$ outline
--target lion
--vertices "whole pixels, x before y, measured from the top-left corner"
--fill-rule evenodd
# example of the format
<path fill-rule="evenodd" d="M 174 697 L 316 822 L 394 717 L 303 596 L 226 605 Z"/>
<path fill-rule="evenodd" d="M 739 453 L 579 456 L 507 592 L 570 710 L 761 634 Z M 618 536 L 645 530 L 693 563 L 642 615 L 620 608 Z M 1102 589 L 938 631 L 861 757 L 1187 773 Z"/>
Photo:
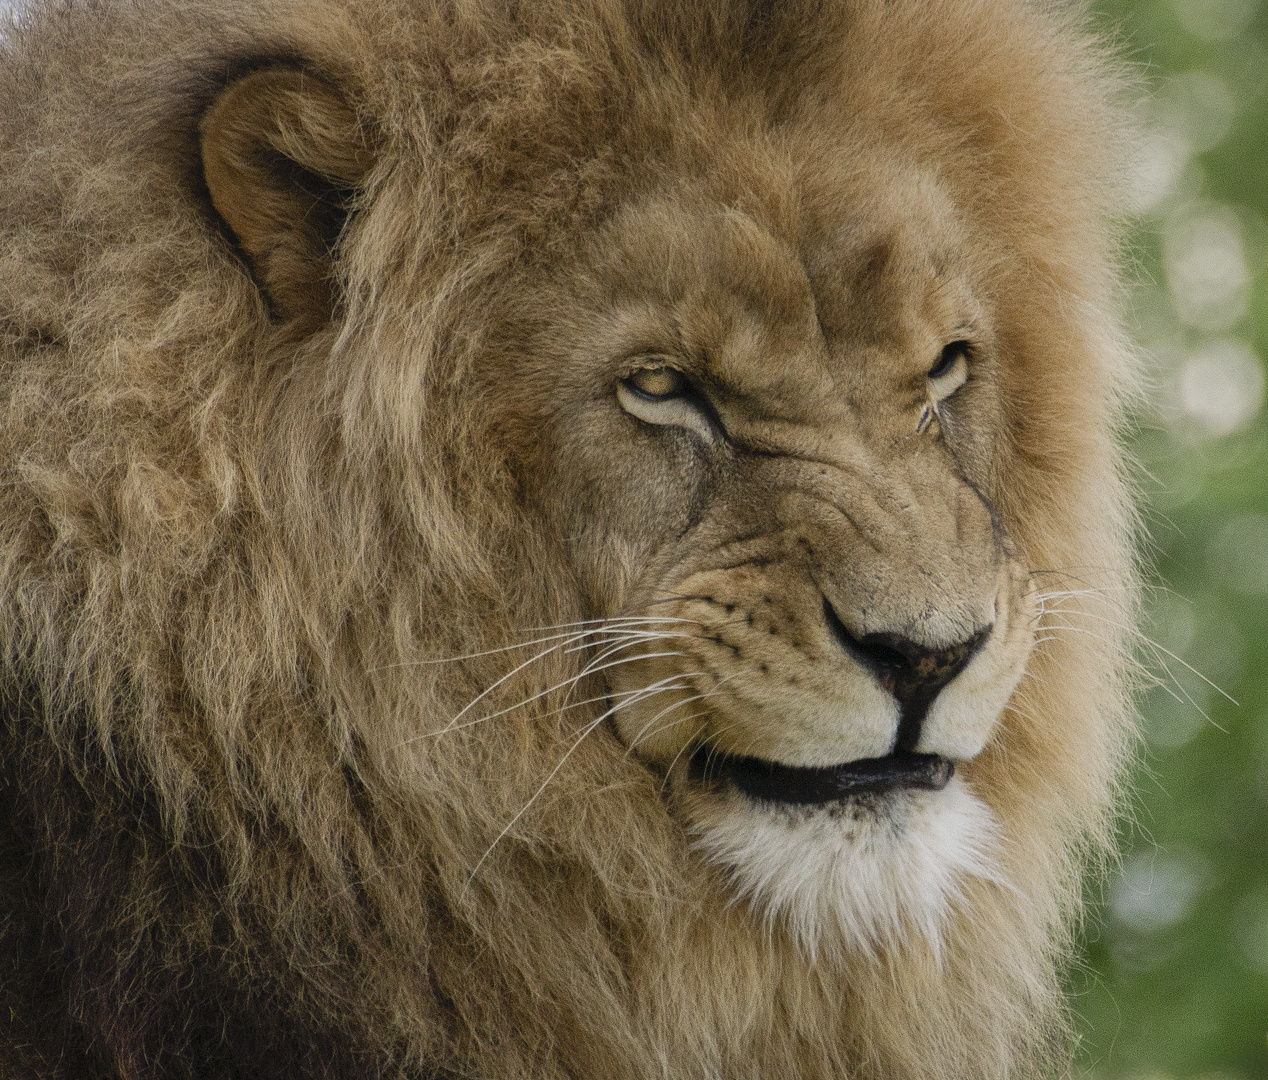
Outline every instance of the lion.
<path fill-rule="evenodd" d="M 1131 110 L 1114 59 L 1071 11 L 1015 0 L 304 0 L 40 0 L 6 30 L 0 67 L 0 409 L 0 951 L 5 1077 L 763 1078 L 1028 1078 L 1063 1072 L 1073 1044 L 1062 984 L 1086 870 L 1105 856 L 1131 728 L 1125 648 L 1135 602 L 1134 515 L 1120 431 L 1136 374 L 1115 318 Z"/>

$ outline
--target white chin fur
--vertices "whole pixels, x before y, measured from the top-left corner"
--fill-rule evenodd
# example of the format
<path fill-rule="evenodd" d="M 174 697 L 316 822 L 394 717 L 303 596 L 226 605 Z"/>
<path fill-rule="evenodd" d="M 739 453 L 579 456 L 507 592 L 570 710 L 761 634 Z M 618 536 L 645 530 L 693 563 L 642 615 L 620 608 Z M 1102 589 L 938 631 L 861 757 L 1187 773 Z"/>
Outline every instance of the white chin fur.
<path fill-rule="evenodd" d="M 956 776 L 942 792 L 916 791 L 811 807 L 786 806 L 758 802 L 740 793 L 701 793 L 687 799 L 685 809 L 700 852 L 728 869 L 735 892 L 769 927 L 781 922 L 811 957 L 840 952 L 873 956 L 900 948 L 913 935 L 921 935 L 940 956 L 942 927 L 967 875 L 1004 883 L 994 855 L 1000 831 L 988 807 Z"/>

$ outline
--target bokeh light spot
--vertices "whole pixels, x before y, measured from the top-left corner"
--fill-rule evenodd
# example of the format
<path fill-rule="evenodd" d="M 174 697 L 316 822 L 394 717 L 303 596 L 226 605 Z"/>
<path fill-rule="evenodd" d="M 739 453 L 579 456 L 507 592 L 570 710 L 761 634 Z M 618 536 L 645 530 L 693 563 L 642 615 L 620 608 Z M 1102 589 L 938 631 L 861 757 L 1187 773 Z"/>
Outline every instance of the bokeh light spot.
<path fill-rule="evenodd" d="M 1159 97 L 1158 118 L 1161 126 L 1183 139 L 1193 153 L 1204 153 L 1220 145 L 1228 135 L 1237 111 L 1237 97 L 1225 79 L 1209 71 L 1197 70 L 1170 78 Z"/>
<path fill-rule="evenodd" d="M 1264 396 L 1264 373 L 1258 357 L 1247 343 L 1233 339 L 1219 339 L 1203 344 L 1182 362 L 1177 379 L 1178 400 L 1183 415 L 1196 424 L 1203 434 L 1214 437 L 1224 436 L 1246 427 L 1259 412 Z"/>
<path fill-rule="evenodd" d="M 1172 6 L 1179 22 L 1189 34 L 1206 41 L 1216 42 L 1232 40 L 1250 22 L 1258 6 L 1256 0 L 1172 0 Z"/>
<path fill-rule="evenodd" d="M 1134 855 L 1126 860 L 1110 894 L 1110 910 L 1116 921 L 1138 932 L 1149 934 L 1171 927 L 1183 921 L 1191 912 L 1209 876 L 1209 869 L 1205 861 L 1194 852 L 1178 847 L 1165 853 L 1149 852 Z"/>
<path fill-rule="evenodd" d="M 1237 517 L 1225 523 L 1211 541 L 1208 550 L 1208 564 L 1213 579 L 1234 591 L 1250 595 L 1268 595 L 1268 515 L 1256 513 Z"/>
<path fill-rule="evenodd" d="M 1228 329 L 1245 314 L 1250 275 L 1244 253 L 1239 220 L 1231 208 L 1219 207 L 1196 212 L 1182 212 L 1172 216 L 1164 232 L 1164 267 L 1174 309 L 1181 322 L 1189 326 L 1213 332 Z"/>
<path fill-rule="evenodd" d="M 1133 164 L 1132 179 L 1133 209 L 1138 213 L 1145 213 L 1157 207 L 1180 186 L 1180 179 L 1190 156 L 1190 147 L 1182 133 L 1170 128 L 1155 128 L 1140 141 Z"/>
<path fill-rule="evenodd" d="M 1253 970 L 1268 976 L 1268 892 L 1261 891 L 1244 898 L 1235 910 L 1233 922 L 1233 936 L 1235 949 L 1238 957 Z"/>

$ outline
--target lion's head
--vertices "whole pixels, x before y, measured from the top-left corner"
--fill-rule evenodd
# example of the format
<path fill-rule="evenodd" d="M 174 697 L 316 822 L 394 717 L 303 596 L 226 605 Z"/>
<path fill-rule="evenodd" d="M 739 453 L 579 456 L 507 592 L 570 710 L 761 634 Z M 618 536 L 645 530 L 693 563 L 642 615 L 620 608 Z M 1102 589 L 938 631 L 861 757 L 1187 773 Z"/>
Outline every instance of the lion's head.
<path fill-rule="evenodd" d="M 0 449 L 0 635 L 11 872 L 0 883 L 21 916 L 0 939 L 16 972 L 71 971 L 43 1015 L 14 989 L 12 1045 L 41 1077 L 58 1053 L 123 1076 L 258 1068 L 263 1054 L 296 1074 L 665 1077 L 1032 1076 L 1061 1061 L 1065 1028 L 1056 981 L 1087 842 L 1101 842 L 1125 727 L 1120 639 L 1131 607 L 1130 515 L 1114 433 L 1131 368 L 1112 321 L 1114 170 L 1122 129 L 1102 58 L 1063 17 L 1020 3 L 635 3 L 375 4 L 110 7 L 32 14 L 14 32 L 4 70 L 4 407 Z"/>
<path fill-rule="evenodd" d="M 856 132 L 843 130 L 834 146 L 814 123 L 789 122 L 771 148 L 719 138 L 716 158 L 664 176 L 658 189 L 628 200 L 536 295 L 542 325 L 515 330 L 522 361 L 490 399 L 533 508 L 567 537 L 585 601 L 576 611 L 598 622 L 559 634 L 595 652 L 588 666 L 605 688 L 602 704 L 622 745 L 659 776 L 695 847 L 728 869 L 734 889 L 771 920 L 785 915 L 811 952 L 826 940 L 857 952 L 922 931 L 933 941 L 963 873 L 993 874 L 993 816 L 959 776 L 987 744 L 1022 674 L 1036 628 L 1036 587 L 992 502 L 992 469 L 1002 450 L 1000 317 L 991 276 L 1000 256 L 963 216 L 937 170 L 884 145 L 858 161 Z"/>

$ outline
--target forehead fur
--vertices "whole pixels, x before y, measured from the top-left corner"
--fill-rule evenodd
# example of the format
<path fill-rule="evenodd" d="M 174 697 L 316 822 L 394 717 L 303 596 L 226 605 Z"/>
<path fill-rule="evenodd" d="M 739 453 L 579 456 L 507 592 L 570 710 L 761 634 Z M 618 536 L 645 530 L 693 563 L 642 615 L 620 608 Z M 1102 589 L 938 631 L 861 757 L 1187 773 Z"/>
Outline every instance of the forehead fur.
<path fill-rule="evenodd" d="M 679 6 L 555 3 L 405 9 L 385 25 L 370 21 L 336 34 L 332 57 L 315 56 L 318 67 L 345 71 L 349 91 L 364 103 L 388 149 L 383 158 L 415 186 L 419 213 L 437 212 L 470 243 L 496 241 L 509 259 L 546 255 L 588 231 L 622 201 L 708 176 L 718 203 L 754 202 L 776 215 L 794 187 L 813 190 L 825 219 L 863 219 L 889 178 L 908 186 L 913 164 L 946 188 L 969 225 L 1065 274 L 1089 270 L 1089 248 L 1104 248 L 1101 213 L 1113 204 L 1110 163 L 1120 148 L 1106 80 L 1088 78 L 1099 59 L 1085 45 L 1073 44 L 1058 20 L 1037 18 L 1023 7 L 950 2 L 925 5 L 706 4 Z M 848 183 L 853 173 L 876 178 L 870 193 Z"/>

